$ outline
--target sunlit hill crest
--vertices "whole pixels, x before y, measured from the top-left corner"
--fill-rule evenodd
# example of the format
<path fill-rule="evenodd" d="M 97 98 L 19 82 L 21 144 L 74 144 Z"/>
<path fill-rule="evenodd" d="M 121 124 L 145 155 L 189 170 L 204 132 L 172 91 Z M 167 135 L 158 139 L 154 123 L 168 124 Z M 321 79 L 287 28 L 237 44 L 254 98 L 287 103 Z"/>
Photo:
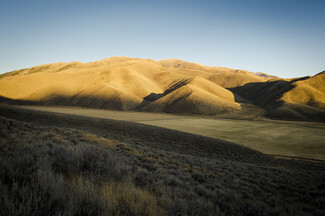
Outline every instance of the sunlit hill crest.
<path fill-rule="evenodd" d="M 112 57 L 98 61 L 86 63 L 76 61 L 68 63 L 61 62 L 41 65 L 30 68 L 18 70 L 1 75 L 0 82 L 0 93 L 3 101 L 46 104 L 53 105 L 59 105 L 80 106 L 107 109 L 179 113 L 203 115 L 223 115 L 258 118 L 264 116 L 288 119 L 313 120 L 325 120 L 325 77 L 324 72 L 314 76 L 294 79 L 283 79 L 263 73 L 253 73 L 248 71 L 221 67 L 206 66 L 177 59 L 166 59 L 158 61 L 147 59 L 124 57 Z"/>

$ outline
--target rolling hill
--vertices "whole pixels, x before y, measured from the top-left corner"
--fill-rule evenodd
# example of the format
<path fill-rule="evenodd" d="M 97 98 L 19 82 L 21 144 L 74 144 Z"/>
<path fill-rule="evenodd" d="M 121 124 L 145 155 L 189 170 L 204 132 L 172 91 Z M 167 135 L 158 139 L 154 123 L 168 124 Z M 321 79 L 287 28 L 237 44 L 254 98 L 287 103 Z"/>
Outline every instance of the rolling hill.
<path fill-rule="evenodd" d="M 265 115 L 270 117 L 283 119 L 300 120 L 306 120 L 325 121 L 325 72 L 323 72 L 311 77 L 305 77 L 293 79 L 283 79 L 271 80 L 266 82 L 250 83 L 230 89 L 231 91 L 251 101 L 265 110 Z"/>
<path fill-rule="evenodd" d="M 192 114 L 205 115 L 232 114 L 255 112 L 254 110 L 264 110 L 255 113 L 277 118 L 324 121 L 325 117 L 325 107 L 324 72 L 312 77 L 307 77 L 289 80 L 279 78 L 263 73 L 253 73 L 248 71 L 221 67 L 211 67 L 175 59 L 168 59 L 157 61 L 150 59 L 144 59 L 124 57 L 114 57 L 88 63 L 76 62 L 47 64 L 2 74 L 0 78 L 0 95 L 3 101 L 14 103 L 20 102 L 53 105 L 67 105 L 109 109 Z"/>

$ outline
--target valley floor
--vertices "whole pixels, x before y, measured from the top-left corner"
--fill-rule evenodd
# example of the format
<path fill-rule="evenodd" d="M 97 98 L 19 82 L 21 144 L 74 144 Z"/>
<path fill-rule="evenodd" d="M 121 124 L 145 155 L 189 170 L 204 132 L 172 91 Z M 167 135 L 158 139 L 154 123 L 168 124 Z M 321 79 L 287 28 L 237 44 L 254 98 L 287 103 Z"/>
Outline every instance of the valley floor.
<path fill-rule="evenodd" d="M 245 120 L 225 119 L 209 117 L 195 116 L 178 115 L 158 113 L 136 112 L 129 112 L 105 110 L 75 107 L 36 106 L 19 106 L 21 107 L 35 110 L 69 114 L 108 119 L 129 121 L 162 127 L 181 131 L 225 140 L 237 143 L 259 151 L 268 154 L 287 157 L 320 160 L 325 161 L 325 124 L 321 123 L 268 120 Z"/>
<path fill-rule="evenodd" d="M 325 215 L 325 163 L 278 159 L 243 146 L 223 140 L 138 123 L 30 110 L 0 105 L 0 200 L 2 204 L 0 215 Z"/>

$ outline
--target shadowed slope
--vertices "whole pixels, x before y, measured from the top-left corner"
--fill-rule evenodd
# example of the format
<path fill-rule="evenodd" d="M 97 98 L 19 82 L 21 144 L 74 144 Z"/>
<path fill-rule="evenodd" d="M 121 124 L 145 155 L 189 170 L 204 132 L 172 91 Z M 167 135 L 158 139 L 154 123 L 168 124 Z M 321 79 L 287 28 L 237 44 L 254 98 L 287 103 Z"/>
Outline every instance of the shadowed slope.
<path fill-rule="evenodd" d="M 252 101 L 257 105 L 265 109 L 268 116 L 279 118 L 292 119 L 308 120 L 325 121 L 325 73 L 323 72 L 311 77 L 305 77 L 288 80 L 282 80 L 282 79 L 260 83 L 249 83 L 243 86 L 232 88 L 231 90 L 242 97 L 243 97 Z"/>

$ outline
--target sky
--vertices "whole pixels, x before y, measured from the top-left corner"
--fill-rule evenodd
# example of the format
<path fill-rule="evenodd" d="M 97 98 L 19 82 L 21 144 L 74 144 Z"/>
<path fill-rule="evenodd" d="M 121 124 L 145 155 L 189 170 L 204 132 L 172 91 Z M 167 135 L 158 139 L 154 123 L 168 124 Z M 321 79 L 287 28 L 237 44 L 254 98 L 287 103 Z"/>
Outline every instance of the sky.
<path fill-rule="evenodd" d="M 195 1 L 187 0 L 164 0 L 160 1 L 126 0 L 18 0 L 0 0 L 0 73 L 6 72 L 48 63 L 78 61 L 87 62 L 99 60 L 114 56 L 124 56 L 158 60 L 169 58 L 175 58 L 210 66 L 218 66 L 249 70 L 253 72 L 263 72 L 285 78 L 313 75 L 325 70 L 325 0 L 199 0 Z"/>

